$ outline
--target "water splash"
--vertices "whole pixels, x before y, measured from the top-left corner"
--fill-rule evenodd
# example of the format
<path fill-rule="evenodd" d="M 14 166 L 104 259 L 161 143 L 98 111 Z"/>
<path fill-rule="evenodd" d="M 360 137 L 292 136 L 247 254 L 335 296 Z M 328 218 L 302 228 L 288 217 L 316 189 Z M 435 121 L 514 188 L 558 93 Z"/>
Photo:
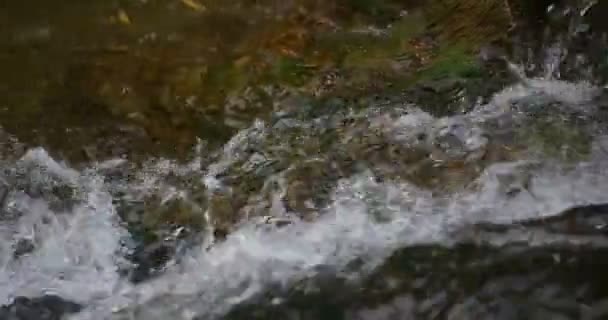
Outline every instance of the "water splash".
<path fill-rule="evenodd" d="M 33 171 L 25 178 L 32 179 L 31 183 L 44 186 L 52 181 L 59 180 L 66 185 L 77 186 L 82 197 L 69 212 L 58 212 L 51 209 L 48 202 L 41 198 L 33 198 L 22 190 L 13 190 L 9 196 L 6 211 L 12 212 L 13 220 L 3 220 L 0 234 L 2 238 L 0 264 L 0 302 L 5 303 L 17 296 L 38 296 L 44 294 L 57 294 L 74 301 L 88 302 L 97 298 L 111 296 L 120 282 L 116 264 L 119 258 L 116 254 L 120 246 L 120 239 L 127 236 L 127 232 L 119 226 L 110 195 L 103 190 L 103 181 L 101 177 L 78 172 L 54 161 L 43 149 L 32 149 L 17 162 L 17 166 L 31 167 Z M 14 246 L 20 241 L 28 241 L 32 246 L 31 251 L 19 256 L 13 254 Z"/>
<path fill-rule="evenodd" d="M 126 311 L 113 315 L 117 320 L 133 316 L 138 319 L 191 319 L 195 316 L 205 319 L 221 316 L 233 306 L 262 294 L 269 288 L 284 288 L 327 272 L 356 281 L 379 265 L 396 249 L 411 245 L 432 244 L 452 245 L 470 236 L 467 227 L 479 223 L 488 222 L 504 224 L 556 215 L 574 206 L 608 202 L 606 186 L 608 177 L 597 174 L 607 170 L 599 163 L 594 170 L 588 171 L 591 164 L 585 164 L 565 175 L 557 174 L 552 169 L 545 173 L 534 171 L 532 189 L 511 198 L 505 196 L 504 185 L 498 181 L 505 176 L 522 174 L 513 168 L 527 164 L 503 164 L 490 168 L 479 181 L 479 191 L 457 195 L 452 198 L 437 199 L 429 192 L 406 185 L 380 183 L 370 174 L 356 176 L 341 182 L 334 195 L 332 204 L 316 222 L 300 223 L 278 229 L 249 225 L 230 235 L 227 240 L 208 251 L 195 252 L 187 262 L 169 271 L 160 278 L 141 285 L 122 297 L 113 297 L 111 304 L 115 306 L 125 305 Z M 79 319 L 104 319 L 111 316 L 97 310 L 80 315 Z M 365 262 L 354 270 L 349 270 L 349 265 L 357 261 Z M 497 239 L 489 238 L 484 241 L 497 244 Z M 553 243 L 547 235 L 545 245 Z M 529 239 L 537 245 L 539 239 Z"/>
<path fill-rule="evenodd" d="M 557 215 L 574 206 L 606 203 L 608 199 L 608 179 L 602 131 L 595 131 L 589 155 L 569 164 L 556 159 L 536 157 L 490 163 L 478 170 L 478 177 L 454 193 L 438 193 L 402 179 L 380 179 L 370 167 L 338 180 L 325 206 L 317 207 L 318 219 L 303 222 L 295 216 L 287 226 L 278 227 L 253 220 L 245 221 L 223 241 L 210 247 L 205 243 L 191 250 L 156 279 L 134 285 L 119 275 L 121 240 L 129 236 L 116 219 L 116 191 L 140 200 L 151 193 L 159 193 L 166 197 L 190 197 L 189 189 L 166 182 L 169 176 L 192 178 L 212 191 L 224 188 L 220 176 L 233 166 L 252 166 L 238 172 L 252 172 L 259 163 L 250 151 L 275 133 L 276 127 L 257 121 L 252 127 L 237 134 L 216 157 L 216 161 L 205 168 L 198 157 L 185 167 L 164 159 L 148 162 L 128 181 L 109 177 L 112 171 L 126 164 L 119 161 L 103 163 L 78 171 L 56 162 L 41 149 L 32 149 L 12 167 L 26 167 L 26 184 L 53 185 L 59 183 L 74 189 L 72 205 L 56 209 L 43 194 L 35 197 L 26 190 L 12 190 L 9 196 L 8 211 L 13 213 L 0 229 L 1 243 L 0 302 L 5 303 L 19 295 L 35 296 L 50 292 L 83 304 L 87 307 L 74 319 L 214 319 L 222 316 L 234 306 L 270 291 L 279 292 L 327 273 L 355 282 L 372 272 L 396 250 L 413 245 L 434 244 L 449 246 L 472 239 L 471 226 L 486 223 L 508 225 Z M 497 93 L 491 103 L 468 114 L 439 119 L 410 106 L 396 108 L 389 114 L 379 109 L 361 115 L 347 114 L 346 118 L 366 119 L 372 125 L 352 130 L 379 130 L 391 143 L 411 147 L 429 146 L 444 150 L 447 161 L 458 160 L 495 142 L 491 130 L 498 128 L 510 133 L 519 128 L 516 124 L 539 113 L 535 106 L 519 102 L 523 99 L 547 99 L 557 103 L 542 104 L 545 112 L 577 116 L 594 114 L 593 101 L 600 91 L 586 82 L 575 84 L 555 80 L 528 79 L 523 83 Z M 521 234 L 495 236 L 490 234 L 474 240 L 496 245 L 511 241 L 526 242 L 532 245 L 547 245 L 559 240 L 566 243 L 572 238 L 543 235 L 530 240 Z M 32 241 L 32 250 L 18 257 L 13 255 L 13 244 L 21 239 Z M 281 172 L 267 177 L 267 181 L 280 181 Z M 468 160 L 474 164 L 485 156 L 479 154 Z M 287 188 L 278 182 L 278 196 Z M 312 125 L 301 122 L 301 128 L 308 130 Z M 593 117 L 582 117 L 593 123 Z"/>
<path fill-rule="evenodd" d="M 569 166 L 552 161 L 522 161 L 499 163 L 489 166 L 471 186 L 455 194 L 442 196 L 405 182 L 400 183 L 380 181 L 369 171 L 341 180 L 333 192 L 332 200 L 315 221 L 295 223 L 281 228 L 246 223 L 221 243 L 208 250 L 196 250 L 185 262 L 170 269 L 161 277 L 143 284 L 120 296 L 116 296 L 102 304 L 101 309 L 108 309 L 108 303 L 118 311 L 111 316 L 96 309 L 79 315 L 78 319 L 103 319 L 107 318 L 166 319 L 216 318 L 224 314 L 233 306 L 262 294 L 270 288 L 285 288 L 327 272 L 355 281 L 376 268 L 395 250 L 403 247 L 424 244 L 440 244 L 448 246 L 470 239 L 469 226 L 482 223 L 509 224 L 557 215 L 572 207 L 606 202 L 608 179 L 604 161 L 583 161 Z M 541 92 L 555 99 L 576 107 L 588 102 L 595 97 L 595 89 L 588 85 L 532 80 L 534 87 L 511 88 L 497 95 L 494 103 L 520 98 Z M 420 122 L 412 120 L 410 114 L 404 118 L 397 118 L 392 128 L 398 140 L 405 141 L 400 130 L 415 127 Z M 531 244 L 544 245 L 556 242 L 547 234 L 544 238 L 528 239 Z M 505 243 L 504 237 L 492 237 L 481 240 L 491 244 Z M 490 119 L 473 114 L 477 121 Z M 350 267 L 353 263 L 362 261 L 355 270 Z M 429 120 L 427 114 L 420 114 L 422 118 Z M 522 242 L 521 237 L 513 237 Z"/>

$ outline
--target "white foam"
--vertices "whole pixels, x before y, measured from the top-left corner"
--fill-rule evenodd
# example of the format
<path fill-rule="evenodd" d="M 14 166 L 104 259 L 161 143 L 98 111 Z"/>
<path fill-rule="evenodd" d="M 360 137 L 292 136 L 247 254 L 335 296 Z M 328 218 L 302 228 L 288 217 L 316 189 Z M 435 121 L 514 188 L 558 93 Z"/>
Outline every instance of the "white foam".
<path fill-rule="evenodd" d="M 406 184 L 379 183 L 369 174 L 359 175 L 342 181 L 336 191 L 331 205 L 317 221 L 310 223 L 299 223 L 279 229 L 264 229 L 250 224 L 232 234 L 227 240 L 208 251 L 200 251 L 189 260 L 161 277 L 144 284 L 109 303 L 114 306 L 123 304 L 140 319 L 189 319 L 186 315 L 213 316 L 226 312 L 231 306 L 258 294 L 270 285 L 286 286 L 315 275 L 320 270 L 333 270 L 338 274 L 354 279 L 372 270 L 396 249 L 416 244 L 441 244 L 449 246 L 468 236 L 465 230 L 473 224 L 482 222 L 509 223 L 557 214 L 576 205 L 608 202 L 608 179 L 604 164 L 582 164 L 567 171 L 555 172 L 556 168 L 536 168 L 525 163 L 507 163 L 490 167 L 478 181 L 479 186 L 471 191 L 444 198 L 436 198 L 431 193 Z M 530 190 L 513 197 L 506 197 L 497 177 L 501 175 L 527 174 L 532 171 Z M 79 319 L 105 319 L 111 315 L 97 311 L 80 315 Z M 346 267 L 355 260 L 365 261 L 364 265 L 353 271 L 346 271 Z"/>
<path fill-rule="evenodd" d="M 99 177 L 82 175 L 76 171 L 56 162 L 42 149 L 32 149 L 19 162 L 37 166 L 44 172 L 52 174 L 68 183 L 77 181 L 86 196 L 71 212 L 53 212 L 44 200 L 31 198 L 26 194 L 17 190 L 11 195 L 10 205 L 23 214 L 15 222 L 3 221 L 5 227 L 0 232 L 3 244 L 3 253 L 0 277 L 0 304 L 7 303 L 17 295 L 36 296 L 46 293 L 56 293 L 70 300 L 87 302 L 94 299 L 111 296 L 119 281 L 116 264 L 120 238 L 126 236 L 126 232 L 118 226 L 110 195 L 102 190 L 102 181 Z M 35 246 L 34 251 L 25 255 L 18 259 L 13 259 L 11 245 L 19 239 L 29 239 Z"/>
<path fill-rule="evenodd" d="M 86 304 L 88 308 L 73 318 L 79 319 L 191 319 L 196 316 L 213 318 L 226 312 L 234 305 L 262 293 L 269 286 L 285 287 L 328 271 L 355 281 L 375 268 L 397 249 L 417 244 L 438 244 L 448 246 L 468 237 L 467 227 L 480 222 L 509 223 L 558 214 L 573 206 L 608 202 L 608 164 L 598 150 L 588 161 L 572 165 L 564 165 L 550 161 L 497 163 L 485 169 L 475 183 L 455 194 L 441 196 L 404 182 L 379 182 L 368 172 L 343 179 L 337 186 L 327 207 L 320 209 L 319 218 L 312 222 L 299 221 L 280 229 L 247 222 L 223 242 L 208 248 L 203 245 L 159 277 L 138 285 L 131 285 L 117 275 L 117 251 L 125 231 L 117 225 L 112 199 L 103 182 L 94 169 L 78 172 L 55 162 L 40 148 L 29 153 L 22 160 L 45 166 L 47 171 L 77 184 L 85 195 L 70 213 L 52 212 L 43 200 L 34 200 L 22 193 L 12 194 L 12 201 L 22 206 L 23 216 L 11 226 L 0 230 L 1 238 L 32 237 L 41 245 L 32 253 L 18 260 L 6 257 L 9 247 L 1 246 L 4 257 L 0 279 L 0 304 L 17 295 L 39 295 L 49 289 L 65 298 Z M 507 89 L 496 96 L 491 105 L 498 106 L 516 97 L 524 97 L 540 91 L 568 104 L 587 103 L 594 95 L 594 89 L 585 85 L 530 80 L 531 85 Z M 200 174 L 209 189 L 221 188 L 216 176 L 225 171 L 246 153 L 250 143 L 262 138 L 269 129 L 260 121 L 236 135 L 225 147 L 218 161 Z M 134 181 L 124 185 L 125 191 L 139 193 L 178 190 L 163 181 L 169 173 L 187 176 L 201 169 L 194 163 L 183 167 L 174 162 L 163 159 L 146 164 Z M 396 141 L 415 143 L 405 130 L 424 131 L 424 124 L 445 123 L 423 113 L 393 119 L 394 125 L 386 128 L 393 133 Z M 358 268 L 349 268 L 353 261 L 364 261 Z M 121 164 L 98 165 L 100 170 Z M 381 123 L 391 122 L 391 117 L 383 117 Z M 477 122 L 477 113 L 469 116 Z M 500 113 L 505 114 L 509 109 L 503 108 Z"/>

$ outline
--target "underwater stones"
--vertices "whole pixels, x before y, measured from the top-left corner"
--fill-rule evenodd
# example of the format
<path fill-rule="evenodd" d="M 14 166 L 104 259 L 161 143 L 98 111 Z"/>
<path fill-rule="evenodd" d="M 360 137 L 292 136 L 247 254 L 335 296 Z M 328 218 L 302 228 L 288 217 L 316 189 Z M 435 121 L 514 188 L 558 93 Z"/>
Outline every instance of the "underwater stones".
<path fill-rule="evenodd" d="M 269 107 L 270 97 L 275 94 L 281 95 L 280 90 L 271 90 L 273 89 L 264 90 L 249 86 L 243 89 L 230 94 L 226 97 L 224 105 L 224 124 L 229 127 L 235 129 L 241 129 L 246 128 L 257 114 L 261 114 L 264 109 Z"/>
<path fill-rule="evenodd" d="M 220 233 L 231 231 L 236 223 L 240 220 L 238 214 L 238 210 L 230 193 L 222 191 L 215 191 L 210 195 L 208 207 L 211 217 L 211 225 Z"/>
<path fill-rule="evenodd" d="M 301 218 L 306 219 L 313 218 L 315 214 L 319 209 L 328 199 L 330 194 L 339 178 L 339 173 L 332 169 L 328 161 L 321 159 L 315 159 L 311 161 L 306 161 L 289 170 L 284 174 L 287 181 L 287 186 L 285 194 L 285 202 L 289 210 L 299 214 Z"/>
<path fill-rule="evenodd" d="M 539 163 L 527 161 L 519 161 L 519 162 L 496 164 L 489 168 L 477 183 L 479 183 L 481 187 L 485 189 L 484 193 L 497 195 L 496 198 L 508 199 L 519 196 L 521 194 L 526 193 L 532 196 L 533 188 L 532 182 L 534 177 L 534 170 L 539 168 Z"/>
<path fill-rule="evenodd" d="M 558 119 L 550 120 L 545 119 L 528 127 L 520 133 L 527 142 L 537 150 L 548 156 L 568 161 L 583 159 L 590 154 L 592 146 L 589 133 L 582 127 L 572 123 Z"/>
<path fill-rule="evenodd" d="M 199 230 L 203 227 L 204 223 L 203 209 L 198 205 L 185 198 L 179 197 L 175 197 L 165 200 L 153 196 L 140 203 L 139 210 L 135 207 L 128 211 L 125 218 L 143 226 L 148 229 L 155 230 L 172 226 L 185 226 Z"/>
<path fill-rule="evenodd" d="M 539 114 L 547 111 L 555 107 L 559 107 L 559 102 L 552 97 L 546 94 L 540 93 L 536 93 L 538 94 L 528 95 L 520 98 L 514 99 L 510 101 L 511 107 L 517 112 L 522 112 L 534 114 Z"/>
<path fill-rule="evenodd" d="M 430 154 L 431 159 L 438 161 L 461 161 L 474 162 L 479 160 L 484 156 L 486 148 L 489 142 L 482 129 L 463 116 L 454 116 L 437 119 L 425 112 L 418 110 L 414 110 L 394 120 L 387 121 L 388 125 L 385 127 L 386 139 L 405 148 L 402 152 L 402 159 L 407 159 L 414 161 L 423 159 L 425 154 Z M 413 156 L 419 152 L 420 156 Z"/>
<path fill-rule="evenodd" d="M 46 295 L 39 297 L 32 298 L 22 297 L 17 297 L 11 304 L 2 306 L 0 308 L 0 320 L 61 320 L 66 315 L 79 312 L 82 308 L 82 306 L 76 303 L 65 300 L 60 297 L 51 295 Z"/>
<path fill-rule="evenodd" d="M 257 175 L 258 176 L 267 176 L 265 168 L 271 167 L 274 162 L 273 159 L 261 153 L 255 152 L 250 156 L 242 166 L 244 173 Z"/>
<path fill-rule="evenodd" d="M 437 119 L 428 113 L 413 106 L 400 107 L 393 105 L 394 109 L 386 106 L 381 112 L 369 113 L 363 118 L 356 117 L 340 134 L 342 140 L 338 148 L 330 149 L 330 154 L 337 154 L 337 162 L 350 168 L 350 172 L 367 168 L 372 170 L 377 176 L 393 180 L 405 180 L 420 186 L 433 187 L 446 187 L 457 182 L 461 183 L 471 180 L 479 169 L 484 166 L 483 159 L 490 148 L 490 143 L 483 130 L 466 116 L 456 116 Z M 345 162 L 350 159 L 350 164 Z"/>
<path fill-rule="evenodd" d="M 508 197 L 515 197 L 523 192 L 527 192 L 531 193 L 532 176 L 530 172 L 522 171 L 515 171 L 511 172 L 497 172 L 495 176 L 497 183 L 498 181 L 497 190 L 499 194 L 503 194 Z"/>
<path fill-rule="evenodd" d="M 467 162 L 473 162 L 481 160 L 485 154 L 489 139 L 485 136 L 483 131 L 462 117 L 451 117 L 439 119 L 435 125 L 435 129 L 432 136 L 433 145 L 435 147 L 431 156 L 436 161 L 440 161 L 461 160 Z"/>
<path fill-rule="evenodd" d="M 137 283 L 152 278 L 165 268 L 166 264 L 180 253 L 180 248 L 188 245 L 206 225 L 203 209 L 188 199 L 176 197 L 163 201 L 155 196 L 150 196 L 140 201 L 125 201 L 119 205 L 119 214 L 126 223 L 128 229 L 133 237 L 134 242 L 127 244 L 128 253 L 125 254 L 131 264 L 121 269 L 121 274 L 125 274 L 131 282 Z"/>
<path fill-rule="evenodd" d="M 511 100 L 510 105 L 511 111 L 502 117 L 511 123 L 502 122 L 502 131 L 509 133 L 530 151 L 565 160 L 579 159 L 589 154 L 591 147 L 589 136 L 595 125 L 589 125 L 589 114 L 596 106 L 587 102 L 580 105 L 573 102 L 567 103 L 547 94 L 540 93 Z M 523 113 L 527 117 L 520 117 Z"/>
<path fill-rule="evenodd" d="M 413 111 L 401 116 L 390 124 L 388 128 L 388 132 L 389 139 L 407 146 L 414 147 L 426 144 L 428 141 L 430 133 L 430 129 L 433 125 L 435 118 L 426 112 L 419 110 L 413 110 Z"/>

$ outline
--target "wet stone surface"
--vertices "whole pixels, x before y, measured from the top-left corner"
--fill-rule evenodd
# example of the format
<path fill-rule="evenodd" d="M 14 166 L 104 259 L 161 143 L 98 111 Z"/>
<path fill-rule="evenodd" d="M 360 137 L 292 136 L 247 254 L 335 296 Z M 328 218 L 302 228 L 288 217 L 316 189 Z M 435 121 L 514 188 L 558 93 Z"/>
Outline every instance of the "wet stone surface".
<path fill-rule="evenodd" d="M 405 316 L 412 319 L 518 319 L 524 317 L 528 319 L 580 319 L 585 317 L 600 319 L 605 316 L 605 300 L 599 299 L 605 292 L 600 285 L 593 282 L 594 277 L 605 278 L 601 274 L 601 266 L 606 264 L 604 251 L 555 249 L 534 250 L 515 246 L 501 248 L 500 252 L 490 248 L 476 247 L 465 245 L 449 250 L 433 247 L 410 248 L 397 253 L 372 277 L 362 286 L 351 287 L 340 279 L 330 280 L 312 285 L 316 290 L 301 293 L 296 289 L 289 293 L 277 293 L 282 298 L 275 300 L 271 297 L 257 305 L 243 306 L 232 312 L 226 319 L 266 319 L 270 317 L 296 317 L 302 319 L 324 319 L 393 320 L 401 319 Z"/>
<path fill-rule="evenodd" d="M 49 295 L 35 298 L 19 297 L 15 298 L 13 302 L 9 305 L 0 306 L 0 319 L 5 320 L 58 320 L 63 319 L 65 315 L 76 313 L 82 309 L 81 305 L 68 301 L 56 296 Z"/>

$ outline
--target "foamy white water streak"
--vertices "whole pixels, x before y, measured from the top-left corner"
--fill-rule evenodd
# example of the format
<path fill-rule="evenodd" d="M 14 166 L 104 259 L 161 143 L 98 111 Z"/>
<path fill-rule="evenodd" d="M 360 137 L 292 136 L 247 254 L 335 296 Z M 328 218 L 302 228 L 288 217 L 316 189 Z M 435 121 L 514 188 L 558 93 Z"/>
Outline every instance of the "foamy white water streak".
<path fill-rule="evenodd" d="M 208 249 L 203 245 L 157 278 L 138 285 L 129 284 L 116 273 L 120 241 L 127 233 L 119 226 L 108 188 L 95 168 L 77 172 L 55 162 L 40 149 L 33 150 L 20 161 L 35 163 L 45 171 L 78 186 L 84 196 L 70 212 L 54 213 L 44 201 L 30 199 L 25 193 L 13 192 L 9 203 L 24 213 L 18 220 L 2 227 L 2 271 L 0 275 L 0 304 L 17 295 L 35 296 L 49 291 L 87 306 L 75 319 L 171 319 L 214 318 L 227 312 L 230 308 L 263 292 L 269 286 L 287 287 L 298 281 L 313 277 L 320 272 L 331 272 L 355 281 L 375 268 L 397 249 L 416 244 L 440 244 L 449 246 L 468 237 L 467 228 L 475 223 L 488 222 L 503 224 L 555 215 L 574 206 L 608 202 L 608 163 L 603 152 L 606 139 L 597 136 L 590 159 L 578 163 L 566 165 L 551 161 L 527 160 L 495 164 L 485 169 L 474 184 L 454 194 L 441 196 L 407 183 L 379 182 L 370 172 L 363 172 L 340 181 L 333 193 L 331 202 L 314 222 L 299 222 L 280 228 L 247 222 L 223 242 Z M 479 124 L 510 112 L 508 100 L 541 92 L 576 109 L 597 95 L 597 89 L 587 84 L 573 84 L 556 81 L 531 80 L 527 83 L 510 88 L 496 95 L 492 103 L 468 115 L 467 121 Z M 240 133 L 228 143 L 220 160 L 208 168 L 207 175 L 200 177 L 210 189 L 220 187 L 215 176 L 231 165 L 231 157 L 250 139 L 255 139 L 267 133 L 263 123 L 257 121 L 253 127 Z M 168 171 L 194 174 L 202 169 L 195 165 L 185 168 L 162 160 L 144 170 L 137 183 L 121 187 L 139 193 L 162 186 L 162 173 Z M 37 247 L 32 253 L 19 259 L 11 259 L 9 244 L 22 237 L 34 238 Z M 411 116 L 394 120 L 394 127 L 416 128 Z M 346 270 L 349 263 L 356 260 L 365 261 L 364 265 L 354 270 Z M 509 188 L 517 188 L 520 192 L 507 195 Z M 421 115 L 423 121 L 431 121 L 427 115 Z M 516 116 L 525 116 L 525 110 L 521 110 Z M 395 130 L 395 134 L 403 134 L 403 130 Z"/>

